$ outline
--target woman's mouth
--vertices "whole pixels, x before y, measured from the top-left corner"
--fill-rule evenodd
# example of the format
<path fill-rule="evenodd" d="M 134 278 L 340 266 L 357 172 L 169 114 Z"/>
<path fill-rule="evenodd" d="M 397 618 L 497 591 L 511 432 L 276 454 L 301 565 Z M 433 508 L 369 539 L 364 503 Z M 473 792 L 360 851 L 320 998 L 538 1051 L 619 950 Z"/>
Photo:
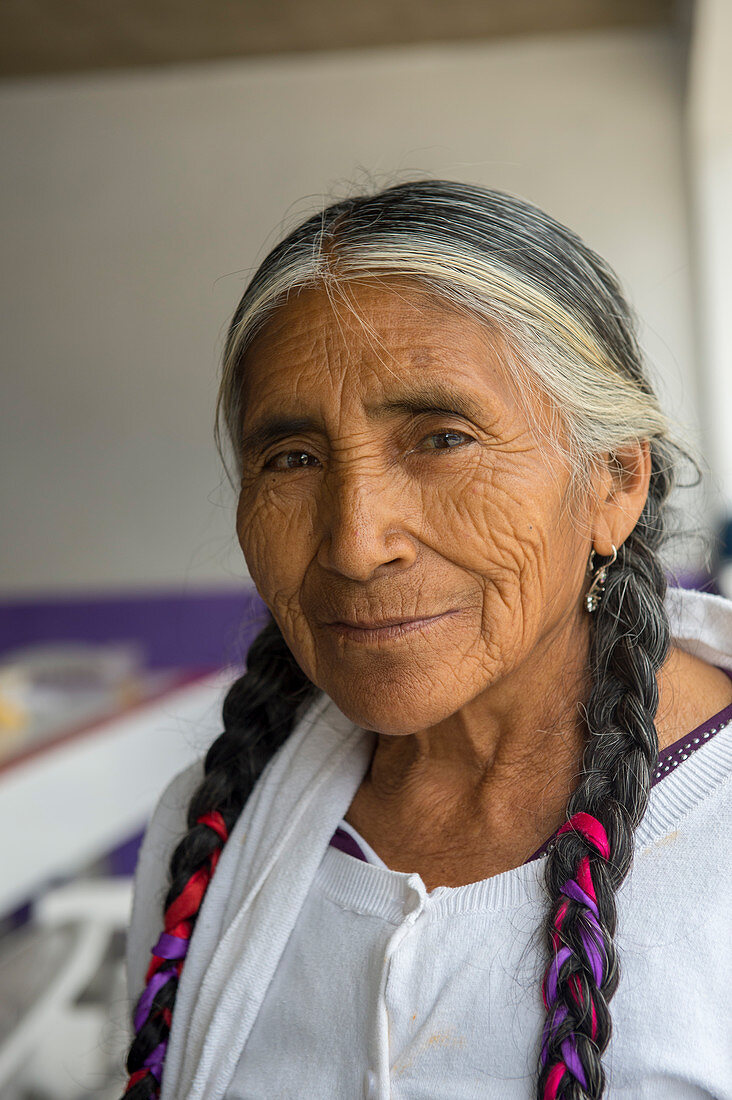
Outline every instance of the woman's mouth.
<path fill-rule="evenodd" d="M 458 613 L 458 609 L 452 609 L 435 615 L 414 618 L 359 621 L 335 621 L 327 624 L 328 628 L 340 637 L 363 643 L 372 643 L 399 639 L 415 632 L 428 630 L 436 624 Z"/>

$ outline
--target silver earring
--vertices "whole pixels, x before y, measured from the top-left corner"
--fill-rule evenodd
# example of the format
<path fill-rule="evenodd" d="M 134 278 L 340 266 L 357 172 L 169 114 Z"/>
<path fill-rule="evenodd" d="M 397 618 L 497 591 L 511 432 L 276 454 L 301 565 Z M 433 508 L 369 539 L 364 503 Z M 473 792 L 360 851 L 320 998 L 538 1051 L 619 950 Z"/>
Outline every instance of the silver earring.
<path fill-rule="evenodd" d="M 594 564 L 596 553 L 594 549 L 591 550 L 587 570 L 588 574 L 593 575 L 593 579 L 584 601 L 586 610 L 590 613 L 596 612 L 603 595 L 609 567 L 617 560 L 617 548 L 612 544 L 612 557 L 603 565 L 594 571 Z"/>

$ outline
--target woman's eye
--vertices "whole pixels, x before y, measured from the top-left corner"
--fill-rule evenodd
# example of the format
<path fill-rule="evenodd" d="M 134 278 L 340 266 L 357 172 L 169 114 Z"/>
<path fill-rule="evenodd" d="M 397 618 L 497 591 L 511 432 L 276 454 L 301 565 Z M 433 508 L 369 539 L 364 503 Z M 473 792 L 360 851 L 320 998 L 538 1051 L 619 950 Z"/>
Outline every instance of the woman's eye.
<path fill-rule="evenodd" d="M 265 469 L 286 470 L 308 467 L 317 464 L 318 460 L 310 453 L 299 450 L 293 450 L 279 453 L 273 456 L 265 462 Z"/>
<path fill-rule="evenodd" d="M 422 444 L 425 449 L 432 450 L 443 450 L 452 449 L 466 443 L 473 442 L 473 437 L 464 432 L 453 430 L 449 430 L 437 433 L 432 433 L 426 437 Z"/>

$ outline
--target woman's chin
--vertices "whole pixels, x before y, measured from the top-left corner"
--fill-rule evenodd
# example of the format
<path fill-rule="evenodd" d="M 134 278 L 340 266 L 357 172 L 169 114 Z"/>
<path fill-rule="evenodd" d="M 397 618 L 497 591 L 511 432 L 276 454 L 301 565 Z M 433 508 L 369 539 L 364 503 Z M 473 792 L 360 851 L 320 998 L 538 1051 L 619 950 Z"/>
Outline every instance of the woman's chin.
<path fill-rule="evenodd" d="M 361 691 L 356 683 L 341 686 L 336 684 L 324 685 L 323 689 L 347 717 L 357 725 L 384 735 L 404 736 L 421 732 L 445 720 L 461 706 L 462 700 L 434 698 L 425 684 L 422 691 L 401 689 L 393 684 L 367 685 Z"/>

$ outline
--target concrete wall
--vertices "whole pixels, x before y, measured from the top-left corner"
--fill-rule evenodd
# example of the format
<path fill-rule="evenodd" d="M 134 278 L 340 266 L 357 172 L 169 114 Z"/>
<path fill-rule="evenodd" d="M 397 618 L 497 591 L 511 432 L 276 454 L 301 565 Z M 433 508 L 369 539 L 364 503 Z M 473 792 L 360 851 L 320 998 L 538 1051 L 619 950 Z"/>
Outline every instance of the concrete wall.
<path fill-rule="evenodd" d="M 697 382 L 693 366 L 681 135 L 683 67 L 677 44 L 663 32 L 637 31 L 243 62 L 126 74 L 7 84 L 0 88 L 3 348 L 0 442 L 1 497 L 0 588 L 3 594 L 236 583 L 245 573 L 233 532 L 233 497 L 222 475 L 211 437 L 220 336 L 252 267 L 286 224 L 317 206 L 322 196 L 403 174 L 437 174 L 485 183 L 529 197 L 572 226 L 617 267 L 644 321 L 644 338 L 671 410 L 693 428 L 697 422 Z"/>

